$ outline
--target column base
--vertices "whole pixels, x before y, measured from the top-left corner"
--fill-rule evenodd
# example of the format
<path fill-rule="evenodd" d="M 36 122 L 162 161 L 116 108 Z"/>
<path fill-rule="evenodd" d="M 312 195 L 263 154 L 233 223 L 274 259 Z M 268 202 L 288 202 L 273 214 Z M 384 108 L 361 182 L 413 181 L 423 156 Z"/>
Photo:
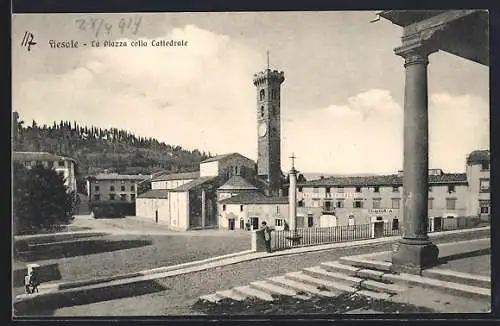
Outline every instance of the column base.
<path fill-rule="evenodd" d="M 439 250 L 438 247 L 428 240 L 421 241 L 409 239 L 402 239 L 393 250 L 392 257 L 392 266 L 391 268 L 392 272 L 416 274 L 421 275 L 422 270 L 436 265 L 438 261 Z"/>

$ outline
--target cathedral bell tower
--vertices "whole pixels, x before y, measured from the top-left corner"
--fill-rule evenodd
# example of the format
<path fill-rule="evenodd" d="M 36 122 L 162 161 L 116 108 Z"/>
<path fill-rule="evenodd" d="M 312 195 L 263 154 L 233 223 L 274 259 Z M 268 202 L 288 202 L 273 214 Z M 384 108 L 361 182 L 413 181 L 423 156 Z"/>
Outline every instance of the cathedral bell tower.
<path fill-rule="evenodd" d="M 277 196 L 281 187 L 281 156 L 280 143 L 281 139 L 280 134 L 280 103 L 281 85 L 284 81 L 284 72 L 275 70 L 269 70 L 269 62 L 267 69 L 254 75 L 253 82 L 257 89 L 257 116 L 258 138 L 258 151 L 257 168 L 259 177 L 267 181 L 268 185 L 268 194 Z"/>

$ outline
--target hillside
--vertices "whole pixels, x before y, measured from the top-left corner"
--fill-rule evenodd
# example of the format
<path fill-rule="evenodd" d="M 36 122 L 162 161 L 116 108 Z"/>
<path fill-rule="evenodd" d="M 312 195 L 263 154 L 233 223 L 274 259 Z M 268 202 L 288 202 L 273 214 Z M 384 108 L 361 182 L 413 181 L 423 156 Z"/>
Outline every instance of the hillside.
<path fill-rule="evenodd" d="M 211 156 L 211 154 L 196 150 L 188 151 L 179 146 L 169 145 L 152 138 L 139 137 L 128 131 L 115 128 L 105 129 L 78 125 L 76 122 L 62 121 L 58 123 L 54 122 L 52 126 L 40 126 L 34 121 L 26 127 L 24 122 L 15 117 L 13 121 L 14 131 L 13 145 L 15 151 L 45 151 L 74 158 L 78 164 L 78 176 L 82 177 L 104 171 L 126 174 L 149 174 L 164 170 L 171 172 L 197 171 L 199 162 Z"/>

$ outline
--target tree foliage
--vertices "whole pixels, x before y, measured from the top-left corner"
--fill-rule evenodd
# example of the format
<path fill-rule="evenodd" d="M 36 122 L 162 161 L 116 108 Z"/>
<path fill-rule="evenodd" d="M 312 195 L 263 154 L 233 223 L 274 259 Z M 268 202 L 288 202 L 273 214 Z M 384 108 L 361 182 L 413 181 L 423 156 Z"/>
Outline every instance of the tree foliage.
<path fill-rule="evenodd" d="M 18 234 L 36 230 L 49 229 L 70 223 L 73 217 L 74 199 L 73 195 L 67 191 L 63 178 L 52 169 L 39 166 L 28 169 L 19 164 L 14 164 L 13 179 L 13 219 L 14 233 Z"/>
<path fill-rule="evenodd" d="M 179 146 L 169 145 L 154 138 L 138 136 L 128 131 L 115 128 L 104 129 L 93 126 L 81 126 L 75 122 L 65 121 L 55 122 L 51 125 L 41 125 L 34 121 L 30 124 L 23 124 L 21 120 L 17 125 L 17 139 L 14 145 L 15 151 L 44 151 L 74 158 L 78 163 L 80 177 L 105 171 L 126 174 L 151 174 L 159 171 L 180 172 L 195 171 L 202 160 L 209 158 L 210 153 L 201 152 L 196 149 L 192 151 L 186 150 Z"/>

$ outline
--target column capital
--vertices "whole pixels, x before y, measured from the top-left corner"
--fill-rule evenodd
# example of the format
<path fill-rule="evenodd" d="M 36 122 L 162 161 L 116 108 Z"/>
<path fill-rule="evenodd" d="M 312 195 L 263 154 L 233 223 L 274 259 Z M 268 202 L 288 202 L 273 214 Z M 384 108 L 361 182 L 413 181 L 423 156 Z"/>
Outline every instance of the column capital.
<path fill-rule="evenodd" d="M 416 64 L 428 64 L 428 56 L 433 53 L 439 50 L 438 44 L 436 44 L 435 35 L 440 29 L 434 29 L 419 32 L 411 34 L 405 34 L 402 38 L 402 45 L 394 49 L 395 54 L 400 56 L 405 59 L 405 67 L 409 65 Z"/>

